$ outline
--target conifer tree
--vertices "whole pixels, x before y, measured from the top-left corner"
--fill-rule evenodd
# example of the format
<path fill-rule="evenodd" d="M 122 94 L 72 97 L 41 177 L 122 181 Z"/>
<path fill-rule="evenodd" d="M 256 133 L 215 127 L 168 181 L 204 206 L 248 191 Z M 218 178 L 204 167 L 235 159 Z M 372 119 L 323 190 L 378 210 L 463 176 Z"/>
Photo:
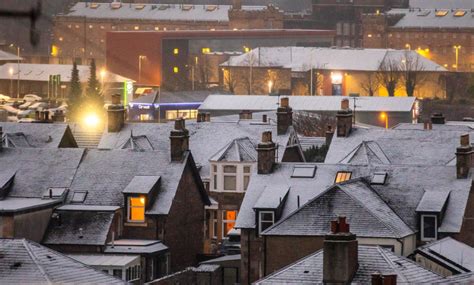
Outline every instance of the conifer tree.
<path fill-rule="evenodd" d="M 69 119 L 74 121 L 78 111 L 79 110 L 82 103 L 82 89 L 79 77 L 79 73 L 76 62 L 74 62 L 71 74 L 71 78 L 70 85 L 68 100 L 68 115 Z"/>

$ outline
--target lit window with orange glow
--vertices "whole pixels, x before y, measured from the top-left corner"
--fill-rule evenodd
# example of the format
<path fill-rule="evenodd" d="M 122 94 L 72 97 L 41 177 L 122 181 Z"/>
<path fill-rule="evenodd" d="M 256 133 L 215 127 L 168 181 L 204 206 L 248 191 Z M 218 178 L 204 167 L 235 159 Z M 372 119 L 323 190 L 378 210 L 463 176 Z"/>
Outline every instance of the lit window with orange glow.
<path fill-rule="evenodd" d="M 179 49 L 178 48 L 174 48 L 173 53 L 174 55 L 178 55 L 179 53 Z"/>
<path fill-rule="evenodd" d="M 179 73 L 179 68 L 177 67 L 173 67 L 173 73 Z"/>
<path fill-rule="evenodd" d="M 349 180 L 351 177 L 351 172 L 344 171 L 340 171 L 336 173 L 335 183 L 340 183 Z"/>
<path fill-rule="evenodd" d="M 131 222 L 144 222 L 145 220 L 145 198 L 143 197 L 129 197 L 128 214 L 128 221 Z"/>
<path fill-rule="evenodd" d="M 222 232 L 222 237 L 226 237 L 229 231 L 233 229 L 235 225 L 235 223 L 237 216 L 237 212 L 236 210 L 232 211 L 225 210 L 221 213 L 223 214 L 222 221 L 222 228 L 223 234 Z"/>
<path fill-rule="evenodd" d="M 51 56 L 55 57 L 58 56 L 59 52 L 59 50 L 58 46 L 54 45 L 52 45 L 51 48 Z"/>
<path fill-rule="evenodd" d="M 209 48 L 202 48 L 202 53 L 205 54 L 212 52 L 211 51 L 211 49 Z"/>

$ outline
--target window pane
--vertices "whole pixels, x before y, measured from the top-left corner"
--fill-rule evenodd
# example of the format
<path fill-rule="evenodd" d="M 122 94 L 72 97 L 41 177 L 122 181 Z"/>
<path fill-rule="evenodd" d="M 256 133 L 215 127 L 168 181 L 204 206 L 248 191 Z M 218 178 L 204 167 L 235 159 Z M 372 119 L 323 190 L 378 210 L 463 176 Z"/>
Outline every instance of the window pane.
<path fill-rule="evenodd" d="M 432 216 L 424 216 L 423 219 L 423 230 L 424 238 L 435 238 L 436 236 L 436 217 Z"/>
<path fill-rule="evenodd" d="M 236 173 L 236 171 L 237 167 L 235 166 L 231 166 L 227 165 L 229 166 L 224 166 L 224 173 Z"/>
<path fill-rule="evenodd" d="M 114 269 L 113 272 L 113 276 L 117 277 L 121 279 L 122 279 L 122 270 L 118 269 Z"/>
<path fill-rule="evenodd" d="M 224 176 L 224 190 L 236 190 L 236 176 Z"/>
<path fill-rule="evenodd" d="M 213 189 L 217 189 L 217 175 L 214 175 L 213 178 Z"/>
<path fill-rule="evenodd" d="M 247 190 L 250 178 L 250 176 L 244 176 L 244 190 Z"/>
<path fill-rule="evenodd" d="M 337 173 L 335 183 L 338 183 L 346 181 L 350 179 L 351 177 L 351 172 L 342 172 L 342 171 Z"/>
<path fill-rule="evenodd" d="M 264 221 L 268 221 L 273 222 L 273 213 L 261 213 L 261 220 Z"/>
<path fill-rule="evenodd" d="M 130 213 L 130 220 L 135 221 L 144 221 L 144 214 L 145 212 L 143 207 L 132 207 Z"/>
<path fill-rule="evenodd" d="M 143 197 L 130 197 L 129 200 L 129 221 L 138 222 L 143 222 L 145 219 L 145 198 Z"/>
<path fill-rule="evenodd" d="M 133 206 L 139 206 L 143 207 L 145 203 L 145 198 L 141 197 L 137 197 L 135 198 L 130 198 L 130 205 Z"/>
<path fill-rule="evenodd" d="M 251 167 L 249 166 L 244 166 L 244 173 L 250 173 Z"/>
<path fill-rule="evenodd" d="M 262 232 L 268 228 L 273 225 L 273 222 L 261 222 L 261 227 L 260 231 Z"/>
<path fill-rule="evenodd" d="M 215 165 L 211 166 L 213 167 L 213 172 L 217 172 L 217 166 Z"/>

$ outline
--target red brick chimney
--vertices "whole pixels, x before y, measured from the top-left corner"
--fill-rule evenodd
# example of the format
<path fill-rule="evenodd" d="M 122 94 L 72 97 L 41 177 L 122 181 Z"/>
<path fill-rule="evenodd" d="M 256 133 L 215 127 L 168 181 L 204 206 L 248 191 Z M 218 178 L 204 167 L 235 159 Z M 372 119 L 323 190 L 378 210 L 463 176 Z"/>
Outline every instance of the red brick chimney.
<path fill-rule="evenodd" d="M 371 275 L 371 285 L 396 285 L 397 283 L 397 274 L 381 274 L 380 272 L 376 272 Z"/>
<path fill-rule="evenodd" d="M 120 99 L 120 94 L 116 94 L 112 95 L 112 104 L 108 106 L 107 113 L 108 119 L 107 130 L 112 133 L 115 132 L 120 132 L 120 131 L 124 125 L 125 121 L 125 109 L 123 105 L 121 104 Z"/>
<path fill-rule="evenodd" d="M 349 107 L 349 99 L 344 98 L 346 99 L 342 99 L 341 104 L 341 110 L 338 111 L 336 115 L 337 123 L 337 137 L 348 137 L 350 134 L 352 130 L 352 121 L 353 113 L 351 109 Z"/>
<path fill-rule="evenodd" d="M 266 131 L 262 133 L 262 141 L 258 144 L 257 148 L 258 158 L 257 166 L 258 170 L 257 169 L 258 174 L 268 174 L 272 173 L 276 155 L 276 144 L 272 140 L 272 131 Z"/>
<path fill-rule="evenodd" d="M 280 135 L 284 135 L 292 124 L 293 119 L 292 114 L 293 114 L 292 109 L 289 105 L 289 97 L 285 97 L 280 99 L 280 105 L 277 110 L 277 134 Z"/>
<path fill-rule="evenodd" d="M 175 120 L 175 129 L 171 131 L 170 136 L 170 143 L 171 161 L 178 161 L 178 162 L 182 161 L 185 152 L 189 150 L 189 133 L 185 126 L 185 121 L 182 117 Z"/>
<path fill-rule="evenodd" d="M 233 0 L 232 3 L 232 9 L 237 10 L 241 10 L 242 6 L 241 0 Z"/>
<path fill-rule="evenodd" d="M 456 150 L 456 173 L 458 179 L 464 179 L 468 178 L 469 172 L 473 164 L 472 162 L 473 149 L 470 142 L 469 134 L 463 134 L 460 138 L 460 146 Z"/>
<path fill-rule="evenodd" d="M 339 217 L 337 221 L 331 221 L 331 233 L 326 235 L 324 242 L 323 261 L 323 283 L 342 284 L 350 284 L 358 268 L 358 243 L 355 235 L 350 232 L 350 227 L 345 217 Z"/>

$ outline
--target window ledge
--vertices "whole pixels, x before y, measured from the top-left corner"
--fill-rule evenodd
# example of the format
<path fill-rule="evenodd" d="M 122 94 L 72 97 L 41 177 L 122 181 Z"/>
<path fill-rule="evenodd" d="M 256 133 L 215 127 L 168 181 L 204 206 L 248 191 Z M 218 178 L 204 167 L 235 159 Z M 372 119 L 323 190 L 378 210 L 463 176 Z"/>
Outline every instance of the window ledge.
<path fill-rule="evenodd" d="M 123 226 L 139 227 L 146 227 L 149 225 L 145 222 L 127 222 L 123 224 L 125 225 Z"/>

